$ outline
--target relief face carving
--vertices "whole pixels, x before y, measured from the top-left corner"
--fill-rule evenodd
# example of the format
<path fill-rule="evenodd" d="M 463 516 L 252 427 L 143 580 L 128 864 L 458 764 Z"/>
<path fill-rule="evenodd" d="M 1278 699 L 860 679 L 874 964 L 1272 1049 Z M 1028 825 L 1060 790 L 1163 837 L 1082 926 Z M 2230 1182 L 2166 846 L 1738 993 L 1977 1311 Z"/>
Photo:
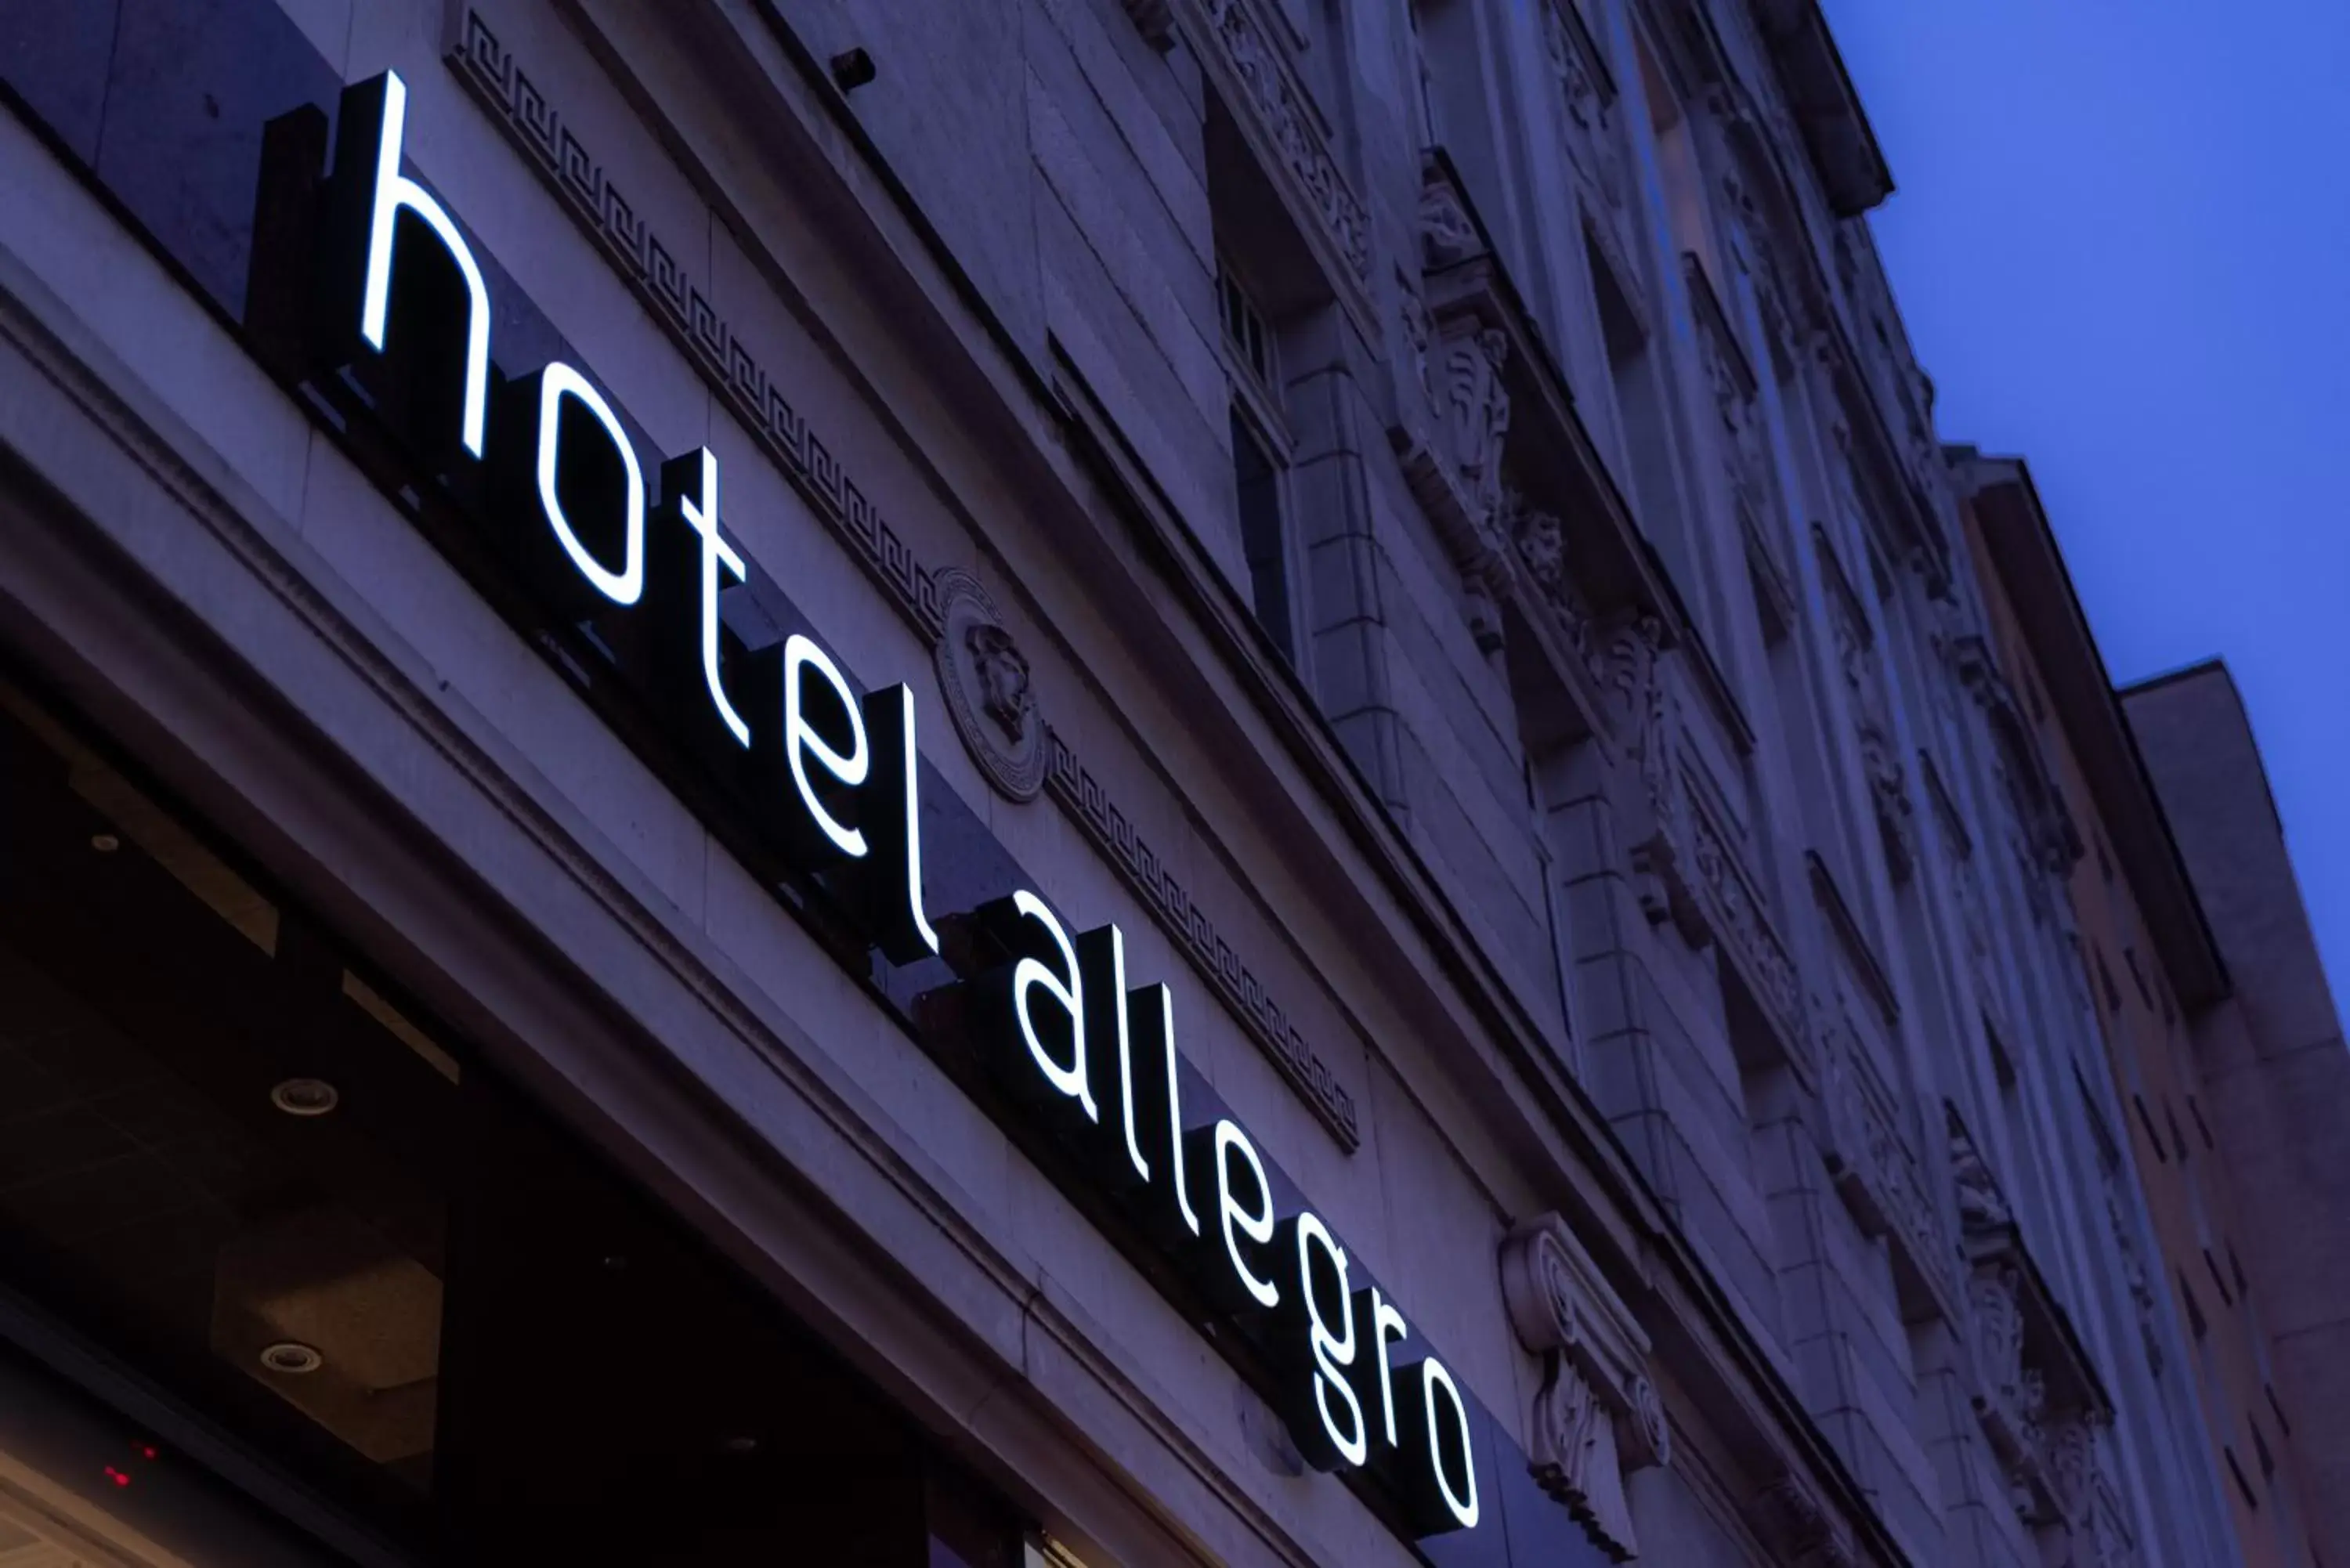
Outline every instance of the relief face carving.
<path fill-rule="evenodd" d="M 984 712 L 993 721 L 1007 742 L 1015 746 L 1026 742 L 1036 707 L 1027 659 L 1021 654 L 1008 632 L 993 623 L 982 622 L 968 627 L 964 637 L 979 678 Z"/>
<path fill-rule="evenodd" d="M 1501 500 L 1503 447 L 1510 426 L 1511 404 L 1503 372 L 1509 355 L 1508 337 L 1497 328 L 1488 327 L 1468 334 L 1447 337 L 1445 352 L 1447 433 L 1472 517 L 1490 522 Z"/>
<path fill-rule="evenodd" d="M 1432 179 L 1423 185 L 1419 213 L 1424 270 L 1434 272 L 1480 254 L 1482 248 L 1474 224 L 1450 183 Z"/>
<path fill-rule="evenodd" d="M 957 567 L 936 574 L 942 628 L 933 654 L 934 667 L 956 733 L 992 786 L 1014 802 L 1034 799 L 1043 787 L 1048 760 L 1045 730 L 1028 661 L 1003 624 L 993 598 L 974 576 Z"/>

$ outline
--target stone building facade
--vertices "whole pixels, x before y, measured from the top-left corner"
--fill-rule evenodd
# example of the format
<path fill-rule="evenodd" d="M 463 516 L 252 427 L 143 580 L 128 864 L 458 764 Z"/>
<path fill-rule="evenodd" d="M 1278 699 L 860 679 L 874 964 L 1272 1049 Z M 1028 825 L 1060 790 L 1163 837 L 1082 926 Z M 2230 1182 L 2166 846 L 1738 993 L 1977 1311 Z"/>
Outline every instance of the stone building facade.
<path fill-rule="evenodd" d="M 2339 1130 L 2350 1105 L 2350 1057 L 2344 1053 L 2342 1019 L 2321 963 L 2243 701 L 2225 667 L 2209 662 L 2126 689 L 2121 699 L 2228 977 L 2227 995 L 2191 1014 L 2174 1051 L 2178 1078 L 2200 1089 L 2202 1119 L 2190 1147 L 2210 1151 L 2232 1191 L 2242 1272 L 2233 1301 L 2199 1303 L 2214 1336 L 2249 1333 L 2251 1345 L 2216 1352 L 2239 1370 L 2205 1414 L 2262 1518 L 2241 1527 L 2247 1542 L 2263 1536 L 2278 1542 L 2276 1562 L 2335 1562 L 2350 1550 L 2350 1501 L 2345 1501 L 2344 1387 L 2335 1367 L 2344 1345 L 2343 1291 L 2335 1272 L 2349 1220 L 2350 1160 Z M 2196 1348 L 2208 1363 L 2216 1354 L 2199 1333 Z"/>
<path fill-rule="evenodd" d="M 0 1423 L 0 1528 L 61 1552 L 160 1542 L 190 1561 L 647 1560 L 1141 1563 L 2208 1564 L 2239 1560 L 2230 1506 L 2173 1381 L 2193 1352 L 2142 1284 L 2159 1230 L 2109 1153 L 2124 1117 L 2068 896 L 2087 847 L 1963 525 L 1962 495 L 1865 223 L 1891 180 L 1813 0 L 212 0 L 0 5 L 0 687 L 17 877 L 6 883 L 7 1072 L 52 1098 L 0 1106 L 0 1376 L 21 1418 Z M 184 1127 L 226 1116 L 194 1184 Z"/>
<path fill-rule="evenodd" d="M 2199 1041 L 2234 1031 L 2255 992 L 2241 990 L 2199 893 L 2217 867 L 2182 855 L 2212 823 L 2271 836 L 2274 820 L 2262 798 L 2216 793 L 2176 839 L 2135 734 L 2087 630 L 2026 466 L 1960 449 L 1951 459 L 1997 647 L 2024 695 L 2024 715 L 2045 753 L 2064 806 L 2090 846 L 2071 875 L 2077 961 L 2103 1037 L 2119 1123 L 2094 1115 L 2115 1233 L 2127 1236 L 2128 1285 L 2140 1308 L 2151 1394 L 2186 1453 L 2201 1448 L 2220 1484 L 2243 1561 L 2298 1565 L 2318 1561 L 2310 1468 L 2329 1450 L 2324 1435 L 2295 1434 L 2280 1386 L 2270 1314 L 2285 1300 L 2267 1284 L 2270 1270 L 2297 1270 L 2314 1220 L 2342 1188 L 2340 1165 L 2317 1130 L 2324 1114 L 2287 1129 L 2266 1118 L 2224 1143 L 2210 1108 L 2218 1058 Z M 2172 725 L 2197 755 L 2223 754 L 2244 731 L 2241 714 L 2196 712 L 2193 723 Z M 2247 1249 L 2247 1213 L 2297 1212 L 2296 1243 Z M 2312 1018 L 2334 1016 L 2302 924 L 2295 981 Z M 2150 1250 L 2130 1229 L 2133 1208 L 2111 1190 L 2142 1187 L 2154 1221 Z M 2301 922 L 2297 895 L 2262 885 L 2259 906 L 2290 925 Z M 2298 1189 L 2279 1189 L 2272 1161 L 2285 1148 L 2307 1179 Z M 2095 1064 L 2084 1064 L 2083 1100 L 2100 1103 Z M 2169 1369 L 2165 1357 L 2176 1344 L 2190 1348 L 2191 1364 Z M 2328 1324 L 2332 1308 L 2312 1297 L 2297 1309 Z M 2298 1044 L 2313 1051 L 2326 1033 Z"/>

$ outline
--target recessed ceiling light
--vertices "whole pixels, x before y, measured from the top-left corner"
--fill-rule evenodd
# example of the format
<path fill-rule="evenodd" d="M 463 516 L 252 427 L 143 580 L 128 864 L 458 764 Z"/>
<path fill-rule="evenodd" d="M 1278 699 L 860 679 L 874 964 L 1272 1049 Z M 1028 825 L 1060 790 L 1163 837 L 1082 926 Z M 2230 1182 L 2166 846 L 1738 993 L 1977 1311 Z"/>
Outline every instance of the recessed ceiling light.
<path fill-rule="evenodd" d="M 339 1103 L 339 1092 L 331 1085 L 318 1078 L 296 1077 L 281 1082 L 271 1090 L 270 1098 L 276 1108 L 289 1116 L 307 1118 L 326 1116 L 335 1110 Z"/>
<path fill-rule="evenodd" d="M 93 836 L 90 840 L 91 849 L 103 854 L 111 854 L 120 848 L 120 841 L 117 836 L 109 833 L 101 833 Z"/>
<path fill-rule="evenodd" d="M 324 1355 L 314 1347 L 301 1343 L 287 1341 L 270 1345 L 260 1353 L 259 1361 L 265 1370 L 286 1376 L 305 1376 L 317 1372 L 324 1366 Z"/>

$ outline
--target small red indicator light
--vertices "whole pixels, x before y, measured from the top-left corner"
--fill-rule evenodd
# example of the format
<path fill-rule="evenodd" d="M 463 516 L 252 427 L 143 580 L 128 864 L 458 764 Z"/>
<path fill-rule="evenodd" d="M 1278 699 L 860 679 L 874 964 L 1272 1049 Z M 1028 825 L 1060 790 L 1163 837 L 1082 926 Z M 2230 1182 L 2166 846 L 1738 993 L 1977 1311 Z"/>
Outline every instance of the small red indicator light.
<path fill-rule="evenodd" d="M 158 1449 L 151 1446 L 143 1446 L 140 1450 L 143 1458 L 149 1460 L 156 1460 L 159 1457 Z"/>
<path fill-rule="evenodd" d="M 104 1468 L 104 1474 L 119 1488 L 128 1488 L 131 1483 L 131 1479 L 128 1474 L 109 1465 Z"/>

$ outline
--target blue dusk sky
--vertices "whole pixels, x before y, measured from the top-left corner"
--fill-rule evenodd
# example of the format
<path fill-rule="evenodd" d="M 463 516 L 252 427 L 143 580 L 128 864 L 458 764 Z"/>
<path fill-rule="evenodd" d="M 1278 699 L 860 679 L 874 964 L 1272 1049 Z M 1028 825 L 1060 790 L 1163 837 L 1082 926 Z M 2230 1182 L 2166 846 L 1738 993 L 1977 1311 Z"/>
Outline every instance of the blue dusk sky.
<path fill-rule="evenodd" d="M 2338 1003 L 2350 995 L 2350 2 L 2330 0 L 1825 0 L 1829 19 L 1898 188 L 1871 220 L 1908 334 L 1937 389 L 1939 435 L 2027 460 L 2114 679 L 2124 685 L 2216 654 L 2225 659 L 2247 702 Z"/>

